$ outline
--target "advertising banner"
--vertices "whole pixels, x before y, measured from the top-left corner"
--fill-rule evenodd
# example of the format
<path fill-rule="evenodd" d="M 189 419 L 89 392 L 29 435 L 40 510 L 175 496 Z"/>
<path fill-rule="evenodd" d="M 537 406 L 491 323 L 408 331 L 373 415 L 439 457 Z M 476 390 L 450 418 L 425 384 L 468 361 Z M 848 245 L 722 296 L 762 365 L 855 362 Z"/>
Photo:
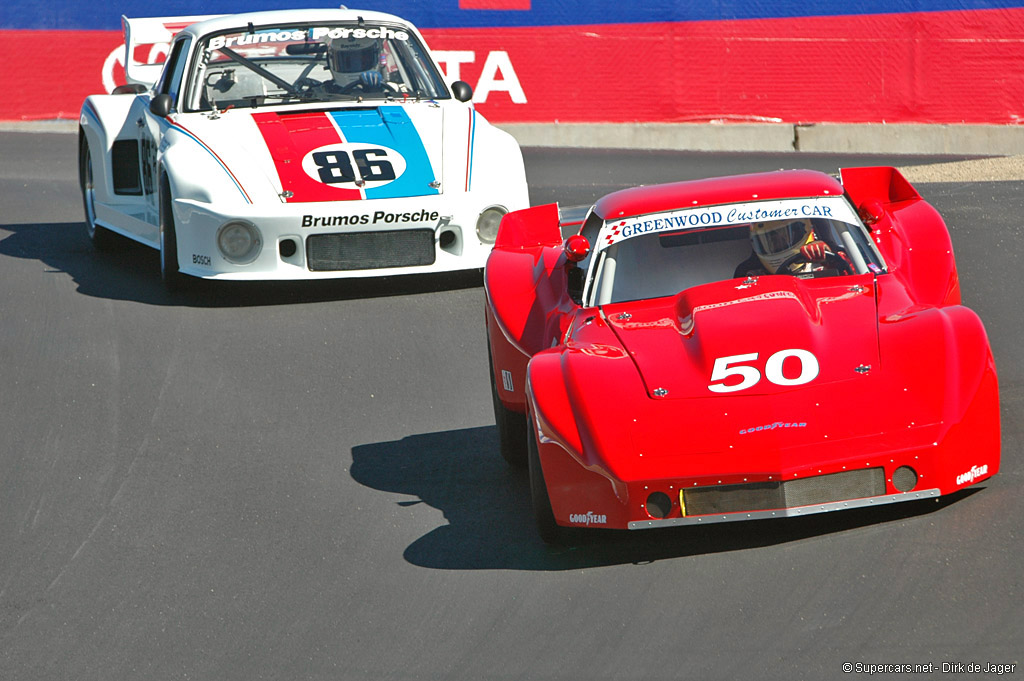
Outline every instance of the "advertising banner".
<path fill-rule="evenodd" d="M 1024 111 L 1024 3 L 959 1 L 826 2 L 810 15 L 805 3 L 740 1 L 704 4 L 680 0 L 642 3 L 518 0 L 447 0 L 430 4 L 400 0 L 365 6 L 403 16 L 419 26 L 450 80 L 462 79 L 473 85 L 476 108 L 493 122 L 592 122 L 977 123 L 1019 124 Z M 0 12 L 0 89 L 0 120 L 76 119 L 82 100 L 89 94 L 107 92 L 124 81 L 120 16 L 171 16 L 313 5 L 229 0 L 215 4 L 181 0 L 160 3 L 125 0 L 108 14 L 79 2 L 22 0 Z M 158 45 L 150 58 L 163 58 Z"/>

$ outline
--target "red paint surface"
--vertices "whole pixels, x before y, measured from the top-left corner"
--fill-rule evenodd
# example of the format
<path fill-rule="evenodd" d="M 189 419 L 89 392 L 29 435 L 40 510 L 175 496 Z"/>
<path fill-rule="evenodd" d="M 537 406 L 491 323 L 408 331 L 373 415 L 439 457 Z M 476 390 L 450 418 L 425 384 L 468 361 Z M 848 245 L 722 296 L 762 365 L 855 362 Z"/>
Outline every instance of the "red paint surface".
<path fill-rule="evenodd" d="M 320 112 L 282 116 L 271 112 L 253 114 L 254 118 L 273 158 L 283 189 L 294 194 L 287 200 L 294 202 L 341 200 L 358 200 L 362 198 L 359 190 L 333 186 L 315 180 L 305 173 L 300 163 L 307 153 L 322 146 L 343 142 L 336 127 L 332 124 L 327 114 Z"/>
<path fill-rule="evenodd" d="M 916 490 L 937 489 L 944 495 L 997 473 L 1000 465 L 999 406 L 996 370 L 982 323 L 975 313 L 961 305 L 948 231 L 939 215 L 890 167 L 843 171 L 856 205 L 871 200 L 885 208 L 872 233 L 889 269 L 874 282 L 868 274 L 806 280 L 770 276 L 746 289 L 735 279 L 689 288 L 674 296 L 604 305 L 600 310 L 576 307 L 566 295 L 561 248 L 542 237 L 558 224 L 541 207 L 509 214 L 485 269 L 489 337 L 496 371 L 510 371 L 514 390 L 498 393 L 507 408 L 520 411 L 524 402 L 537 423 L 539 456 L 557 523 L 571 526 L 573 517 L 590 512 L 605 517 L 609 528 L 649 519 L 643 506 L 649 492 L 660 491 L 677 500 L 679 489 L 796 479 L 868 468 L 884 470 L 887 495 L 897 492 L 891 481 L 896 467 L 911 466 L 918 474 Z M 709 389 L 716 359 L 756 353 L 762 358 L 783 348 L 804 348 L 816 357 L 822 372 L 797 388 L 759 382 L 739 392 L 719 394 Z M 707 191 L 741 201 L 766 182 L 755 176 L 722 179 Z M 776 174 L 777 187 L 791 177 L 796 194 L 805 190 L 807 177 L 791 171 Z M 721 303 L 743 299 L 742 311 Z M 677 501 L 668 517 L 682 517 Z M 651 392 L 653 385 L 668 389 L 662 396 Z"/>
<path fill-rule="evenodd" d="M 476 87 L 489 52 L 506 51 L 528 102 L 513 103 L 508 93 L 494 89 L 477 107 L 492 122 L 701 122 L 712 121 L 992 123 L 1018 124 L 1024 116 L 1024 8 L 975 11 L 680 23 L 486 29 L 435 29 L 423 31 L 432 49 L 474 51 L 474 61 L 461 64 L 461 77 Z M 0 92 L 0 120 L 75 118 L 84 96 L 103 91 L 102 64 L 122 40 L 118 32 L 0 30 Z M 116 66 L 114 80 L 122 81 L 121 68 Z"/>
<path fill-rule="evenodd" d="M 1024 9 L 982 11 L 634 25 L 506 29 L 500 33 L 471 29 L 424 32 L 433 49 L 473 49 L 478 53 L 475 62 L 461 65 L 461 76 L 474 85 L 488 50 L 507 50 L 529 104 L 516 106 L 505 93 L 495 92 L 478 109 L 493 121 L 633 122 L 703 122 L 711 120 L 809 122 L 1020 123 L 1024 111 Z"/>

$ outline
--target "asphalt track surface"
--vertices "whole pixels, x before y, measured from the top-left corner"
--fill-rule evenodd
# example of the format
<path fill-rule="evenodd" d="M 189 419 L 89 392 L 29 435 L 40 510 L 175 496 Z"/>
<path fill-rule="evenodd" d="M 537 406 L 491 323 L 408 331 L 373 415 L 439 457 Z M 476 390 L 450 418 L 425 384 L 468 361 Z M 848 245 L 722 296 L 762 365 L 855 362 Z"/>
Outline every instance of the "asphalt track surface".
<path fill-rule="evenodd" d="M 876 674 L 870 678 L 986 678 L 989 674 L 942 674 L 943 664 L 1017 664 L 1012 677 L 1023 674 L 1024 478 L 1022 474 L 1024 201 L 1023 182 L 933 183 L 918 186 L 947 218 L 958 256 L 965 300 L 986 322 L 1000 372 L 1003 424 L 1003 471 L 989 482 L 951 499 L 778 521 L 599 535 L 578 546 L 549 549 L 534 534 L 525 476 L 507 468 L 498 454 L 489 396 L 479 274 L 324 285 L 209 287 L 171 296 L 160 288 L 157 254 L 128 242 L 112 254 L 95 254 L 85 236 L 76 176 L 74 134 L 0 134 L 0 680 L 579 679 L 867 679 L 867 673 L 843 674 L 843 664 L 935 664 L 936 674 Z M 528 149 L 526 155 L 533 202 L 584 203 L 627 184 L 796 166 L 833 170 L 843 164 L 924 163 L 942 159 Z M 872 404 L 853 404 L 836 418 L 871 418 Z"/>

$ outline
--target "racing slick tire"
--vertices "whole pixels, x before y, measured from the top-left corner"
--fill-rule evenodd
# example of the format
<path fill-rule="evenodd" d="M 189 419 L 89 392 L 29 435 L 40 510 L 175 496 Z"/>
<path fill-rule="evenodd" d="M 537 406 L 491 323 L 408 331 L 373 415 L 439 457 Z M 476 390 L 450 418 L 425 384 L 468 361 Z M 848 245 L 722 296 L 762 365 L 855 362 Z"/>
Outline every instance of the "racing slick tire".
<path fill-rule="evenodd" d="M 113 244 L 114 234 L 108 230 L 96 224 L 95 196 L 93 166 L 90 147 L 83 131 L 80 128 L 79 137 L 79 177 L 84 209 L 87 235 L 95 248 L 101 251 L 109 250 Z"/>
<path fill-rule="evenodd" d="M 174 292 L 183 289 L 186 283 L 185 276 L 179 270 L 178 252 L 170 186 L 165 175 L 161 181 L 160 189 L 159 218 L 160 226 L 159 235 L 161 279 L 166 290 Z"/>
<path fill-rule="evenodd" d="M 526 435 L 528 455 L 528 472 L 530 485 L 531 501 L 538 533 L 543 541 L 550 545 L 557 546 L 566 543 L 569 538 L 569 530 L 557 524 L 554 517 L 539 456 L 539 450 L 532 418 L 527 414 L 527 421 Z"/>
<path fill-rule="evenodd" d="M 490 379 L 493 408 L 499 439 L 499 449 L 502 456 L 510 466 L 521 469 L 527 467 L 527 445 L 526 441 L 527 425 L 525 414 L 508 409 L 501 401 L 498 394 L 494 370 L 491 347 L 488 340 L 488 367 Z"/>

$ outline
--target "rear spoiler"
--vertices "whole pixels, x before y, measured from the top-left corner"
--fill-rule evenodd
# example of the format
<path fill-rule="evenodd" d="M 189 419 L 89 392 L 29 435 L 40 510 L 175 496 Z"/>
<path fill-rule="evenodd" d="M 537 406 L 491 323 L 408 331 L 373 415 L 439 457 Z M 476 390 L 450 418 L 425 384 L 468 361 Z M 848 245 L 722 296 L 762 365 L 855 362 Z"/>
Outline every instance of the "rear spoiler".
<path fill-rule="evenodd" d="M 152 87 L 158 80 L 163 68 L 163 63 L 149 63 L 136 61 L 136 48 L 150 46 L 150 58 L 159 52 L 166 54 L 168 45 L 176 34 L 188 26 L 197 22 L 224 15 L 196 15 L 190 16 L 137 18 L 122 17 L 122 23 L 125 46 L 124 70 L 127 83 Z"/>
<path fill-rule="evenodd" d="M 557 202 L 511 212 L 504 216 L 499 227 L 495 248 L 529 248 L 539 246 L 556 246 L 561 243 L 560 218 Z"/>
<path fill-rule="evenodd" d="M 888 167 L 859 167 L 855 168 L 844 168 L 840 170 L 842 184 L 852 200 L 858 206 L 869 199 L 874 199 L 887 204 L 919 199 L 921 198 L 917 191 L 896 168 Z"/>

